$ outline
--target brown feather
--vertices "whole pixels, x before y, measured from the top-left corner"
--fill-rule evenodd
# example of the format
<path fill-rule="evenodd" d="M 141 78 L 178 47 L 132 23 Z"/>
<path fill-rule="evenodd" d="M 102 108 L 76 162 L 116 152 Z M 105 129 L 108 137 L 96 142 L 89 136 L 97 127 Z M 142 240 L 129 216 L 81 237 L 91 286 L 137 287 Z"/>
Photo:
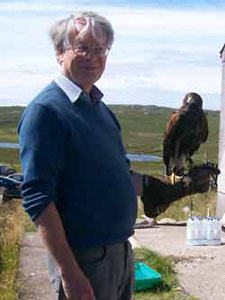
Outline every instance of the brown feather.
<path fill-rule="evenodd" d="M 188 93 L 185 97 L 182 104 L 181 108 L 177 111 L 172 113 L 166 126 L 166 129 L 164 133 L 163 148 L 163 156 L 164 162 L 166 166 L 166 171 L 167 175 L 171 175 L 173 172 L 177 175 L 182 175 L 184 171 L 186 161 L 191 161 L 191 155 L 199 149 L 200 145 L 206 141 L 208 136 L 208 124 L 206 116 L 202 108 L 202 98 L 198 94 L 194 93 Z"/>

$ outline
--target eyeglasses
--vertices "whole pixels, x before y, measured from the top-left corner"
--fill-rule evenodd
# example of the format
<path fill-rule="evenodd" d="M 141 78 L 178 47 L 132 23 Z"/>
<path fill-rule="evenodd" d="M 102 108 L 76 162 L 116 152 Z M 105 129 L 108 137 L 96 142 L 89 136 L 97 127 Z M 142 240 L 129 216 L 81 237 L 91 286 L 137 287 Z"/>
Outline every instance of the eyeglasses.
<path fill-rule="evenodd" d="M 75 53 L 78 55 L 86 55 L 91 54 L 92 56 L 99 57 L 106 57 L 108 55 L 109 51 L 109 49 L 104 47 L 96 46 L 90 46 L 86 44 L 76 43 L 70 46 L 72 47 L 70 47 L 73 51 Z"/>

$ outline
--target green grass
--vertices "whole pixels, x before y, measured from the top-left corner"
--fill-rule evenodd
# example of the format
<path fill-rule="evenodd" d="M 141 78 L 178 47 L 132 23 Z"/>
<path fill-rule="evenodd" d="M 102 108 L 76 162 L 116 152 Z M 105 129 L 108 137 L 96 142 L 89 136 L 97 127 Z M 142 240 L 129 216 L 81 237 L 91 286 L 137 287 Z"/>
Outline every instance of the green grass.
<path fill-rule="evenodd" d="M 0 142 L 7 142 L 18 143 L 17 126 L 19 120 L 22 113 L 24 109 L 24 107 L 14 106 L 10 107 L 0 107 Z M 19 172 L 21 169 L 19 159 L 19 150 L 17 149 L 8 149 L 0 148 L 0 164 L 5 164 L 12 168 L 17 170 Z"/>
<path fill-rule="evenodd" d="M 12 300 L 16 299 L 17 295 L 16 288 L 16 279 L 19 262 L 19 259 L 18 261 L 20 250 L 19 245 L 15 244 L 17 245 L 6 246 L 1 254 L 0 273 L 0 300 Z"/>
<path fill-rule="evenodd" d="M 162 161 L 158 161 L 156 162 L 131 162 L 131 169 L 137 172 L 144 174 L 146 174 L 154 176 L 162 176 L 163 174 L 163 167 L 164 169 L 163 163 Z"/>
<path fill-rule="evenodd" d="M 216 215 L 216 191 L 206 193 L 202 194 L 197 194 L 190 196 L 188 196 L 182 199 L 171 204 L 169 208 L 156 219 L 160 220 L 158 219 L 168 218 L 172 218 L 178 221 L 185 220 L 187 220 L 188 217 L 191 212 L 191 211 L 187 212 L 184 212 L 184 208 L 187 207 L 191 210 L 191 203 L 193 207 L 192 209 L 192 215 L 207 216 L 208 212 L 208 208 L 209 209 L 209 213 L 212 217 Z"/>
<path fill-rule="evenodd" d="M 21 169 L 21 167 L 19 159 L 19 150 L 17 149 L 8 149 L 0 148 L 0 164 L 5 165 L 18 171 L 18 173 Z"/>
<path fill-rule="evenodd" d="M 17 132 L 17 125 L 20 117 L 24 109 L 24 107 L 14 106 L 10 106 L 12 107 L 0 107 L 0 141 L 7 142 L 16 142 L 18 141 Z"/>
<path fill-rule="evenodd" d="M 174 270 L 174 263 L 171 257 L 164 257 L 158 254 L 157 253 L 146 248 L 141 248 L 139 249 L 135 249 L 134 252 L 135 261 L 143 262 L 156 271 L 162 275 L 162 280 L 160 284 L 152 289 L 141 292 L 135 292 L 134 296 L 134 300 L 142 300 L 146 299 L 151 300 L 149 299 L 160 300 L 172 299 L 181 300 L 190 300 L 195 298 L 189 296 L 185 294 L 181 287 L 179 286 L 179 282 L 176 274 Z"/>
<path fill-rule="evenodd" d="M 156 219 L 156 221 L 167 218 L 175 219 L 177 221 L 186 221 L 189 215 L 191 214 L 194 216 L 208 216 L 208 211 L 210 216 L 216 216 L 216 191 L 212 191 L 207 193 L 201 194 L 196 194 L 191 196 L 187 196 L 171 204 L 167 210 L 159 215 Z M 143 205 L 140 199 L 138 199 L 138 219 L 142 219 L 144 214 Z M 192 208 L 192 213 L 191 211 Z"/>
<path fill-rule="evenodd" d="M 16 280 L 18 272 L 20 244 L 24 229 L 24 224 L 25 216 L 21 205 L 21 201 L 20 200 L 16 201 L 12 201 L 0 206 L 0 270 L 0 300 L 11 300 L 17 299 L 17 291 Z"/>

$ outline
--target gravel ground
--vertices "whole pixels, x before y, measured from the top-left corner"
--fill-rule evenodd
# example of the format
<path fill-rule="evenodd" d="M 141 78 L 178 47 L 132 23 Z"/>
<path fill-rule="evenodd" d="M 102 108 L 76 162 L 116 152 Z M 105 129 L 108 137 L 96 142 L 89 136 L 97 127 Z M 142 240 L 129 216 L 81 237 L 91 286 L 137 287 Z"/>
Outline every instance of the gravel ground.
<path fill-rule="evenodd" d="M 30 233 L 26 233 L 21 246 L 20 260 L 19 275 L 19 300 L 57 300 L 57 295 L 50 285 L 49 280 L 47 267 L 46 260 L 46 252 L 43 246 L 40 238 L 37 232 Z"/>

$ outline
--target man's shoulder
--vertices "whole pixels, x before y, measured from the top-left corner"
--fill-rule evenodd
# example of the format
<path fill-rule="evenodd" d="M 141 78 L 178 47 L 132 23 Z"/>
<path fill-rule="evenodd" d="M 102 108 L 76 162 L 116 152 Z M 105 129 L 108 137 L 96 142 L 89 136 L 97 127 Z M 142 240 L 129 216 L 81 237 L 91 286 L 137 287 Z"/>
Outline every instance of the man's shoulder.
<path fill-rule="evenodd" d="M 69 103 L 70 105 L 70 101 L 62 89 L 53 81 L 49 84 L 38 93 L 31 101 L 26 108 L 25 111 L 30 111 L 34 110 L 38 107 L 42 107 L 48 109 L 56 111 L 64 111 L 66 106 L 68 106 Z"/>
<path fill-rule="evenodd" d="M 55 102 L 60 102 L 59 99 L 66 98 L 67 98 L 66 94 L 63 91 L 53 80 L 50 84 L 49 84 L 37 94 L 37 96 L 31 101 L 31 105 L 33 103 L 37 103 L 41 104 L 45 106 L 50 106 L 54 105 Z"/>
<path fill-rule="evenodd" d="M 39 92 L 35 98 L 30 102 L 24 111 L 20 121 L 19 124 L 25 117 L 26 116 L 31 116 L 39 114 L 39 116 L 41 112 L 47 112 L 52 115 L 52 114 L 59 117 L 56 118 L 63 118 L 63 115 L 66 114 L 66 106 L 70 105 L 70 101 L 66 95 L 57 84 L 53 81 L 52 82 Z"/>

